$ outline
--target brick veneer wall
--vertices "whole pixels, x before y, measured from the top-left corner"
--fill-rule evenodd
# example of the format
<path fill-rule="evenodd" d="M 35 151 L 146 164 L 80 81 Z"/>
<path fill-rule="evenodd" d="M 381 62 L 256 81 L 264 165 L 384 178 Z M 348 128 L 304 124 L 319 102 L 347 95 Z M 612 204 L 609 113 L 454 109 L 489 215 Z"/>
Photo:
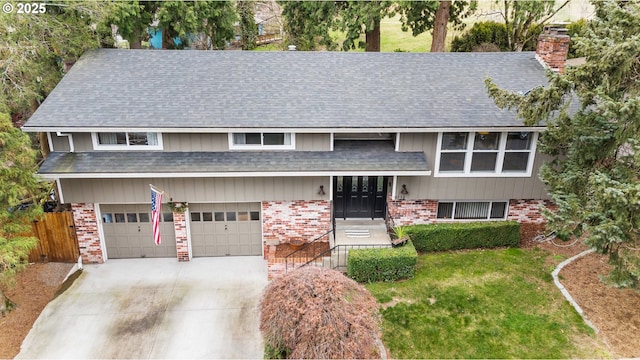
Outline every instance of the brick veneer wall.
<path fill-rule="evenodd" d="M 388 200 L 388 207 L 389 213 L 392 217 L 396 226 L 400 226 L 422 224 L 426 224 L 435 222 L 437 214 L 438 200 Z"/>
<path fill-rule="evenodd" d="M 177 255 L 178 261 L 190 261 L 191 258 L 189 250 L 187 231 L 187 227 L 186 214 L 182 213 L 174 212 L 173 215 L 176 243 Z"/>
<path fill-rule="evenodd" d="M 509 201 L 509 205 L 507 217 L 507 220 L 513 220 L 524 223 L 542 224 L 546 222 L 541 211 L 542 205 L 552 210 L 557 206 L 549 200 L 525 199 L 513 199 Z"/>
<path fill-rule="evenodd" d="M 323 200 L 301 201 L 262 201 L 262 221 L 264 248 L 264 257 L 268 263 L 268 273 L 270 278 L 284 273 L 285 269 L 284 258 L 276 258 L 276 250 L 278 245 L 288 243 L 290 239 L 299 238 L 305 241 L 310 241 L 327 232 L 331 229 L 331 202 Z"/>
<path fill-rule="evenodd" d="M 84 263 L 103 263 L 104 261 L 98 228 L 97 219 L 93 203 L 73 203 L 71 205 L 80 254 Z"/>

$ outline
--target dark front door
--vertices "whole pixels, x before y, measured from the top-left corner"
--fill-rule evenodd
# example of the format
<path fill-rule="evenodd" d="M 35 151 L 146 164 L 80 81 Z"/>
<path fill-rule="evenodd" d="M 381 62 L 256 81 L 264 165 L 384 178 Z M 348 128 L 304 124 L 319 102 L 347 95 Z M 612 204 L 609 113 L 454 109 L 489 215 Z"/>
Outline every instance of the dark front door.
<path fill-rule="evenodd" d="M 384 218 L 386 202 L 387 178 L 382 176 L 338 176 L 334 178 L 334 206 L 336 218 Z"/>

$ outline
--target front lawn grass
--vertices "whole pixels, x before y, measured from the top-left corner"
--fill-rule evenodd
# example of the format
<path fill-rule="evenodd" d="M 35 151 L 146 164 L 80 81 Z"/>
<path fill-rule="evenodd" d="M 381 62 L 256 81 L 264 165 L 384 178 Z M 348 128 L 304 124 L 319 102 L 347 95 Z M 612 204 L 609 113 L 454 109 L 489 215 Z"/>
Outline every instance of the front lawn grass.
<path fill-rule="evenodd" d="M 416 274 L 413 279 L 391 283 L 377 283 L 366 285 L 382 306 L 383 326 L 383 341 L 390 351 L 393 358 L 560 358 L 608 356 L 604 350 L 594 349 L 595 335 L 554 286 L 550 275 L 544 265 L 545 252 L 538 250 L 502 249 L 428 254 L 419 255 Z"/>

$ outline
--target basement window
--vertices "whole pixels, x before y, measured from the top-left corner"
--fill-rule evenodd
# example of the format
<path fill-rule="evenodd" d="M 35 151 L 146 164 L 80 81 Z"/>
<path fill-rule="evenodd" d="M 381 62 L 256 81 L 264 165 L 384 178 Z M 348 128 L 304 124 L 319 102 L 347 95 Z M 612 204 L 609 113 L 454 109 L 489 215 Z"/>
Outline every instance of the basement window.
<path fill-rule="evenodd" d="M 483 202 L 485 201 L 467 202 L 452 201 L 450 202 L 438 202 L 437 218 L 440 219 L 463 220 L 502 220 L 506 218 L 507 210 L 507 202 Z"/>

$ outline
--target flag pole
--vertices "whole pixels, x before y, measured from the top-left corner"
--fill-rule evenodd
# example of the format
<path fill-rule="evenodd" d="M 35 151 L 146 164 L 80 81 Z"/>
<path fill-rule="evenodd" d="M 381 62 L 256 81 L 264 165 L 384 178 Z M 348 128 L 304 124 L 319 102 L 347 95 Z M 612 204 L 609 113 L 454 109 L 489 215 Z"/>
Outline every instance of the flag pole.
<path fill-rule="evenodd" d="M 159 188 L 152 184 L 149 184 L 150 188 L 154 191 L 155 191 L 164 195 L 165 194 L 172 198 L 172 196 L 167 192 Z"/>

